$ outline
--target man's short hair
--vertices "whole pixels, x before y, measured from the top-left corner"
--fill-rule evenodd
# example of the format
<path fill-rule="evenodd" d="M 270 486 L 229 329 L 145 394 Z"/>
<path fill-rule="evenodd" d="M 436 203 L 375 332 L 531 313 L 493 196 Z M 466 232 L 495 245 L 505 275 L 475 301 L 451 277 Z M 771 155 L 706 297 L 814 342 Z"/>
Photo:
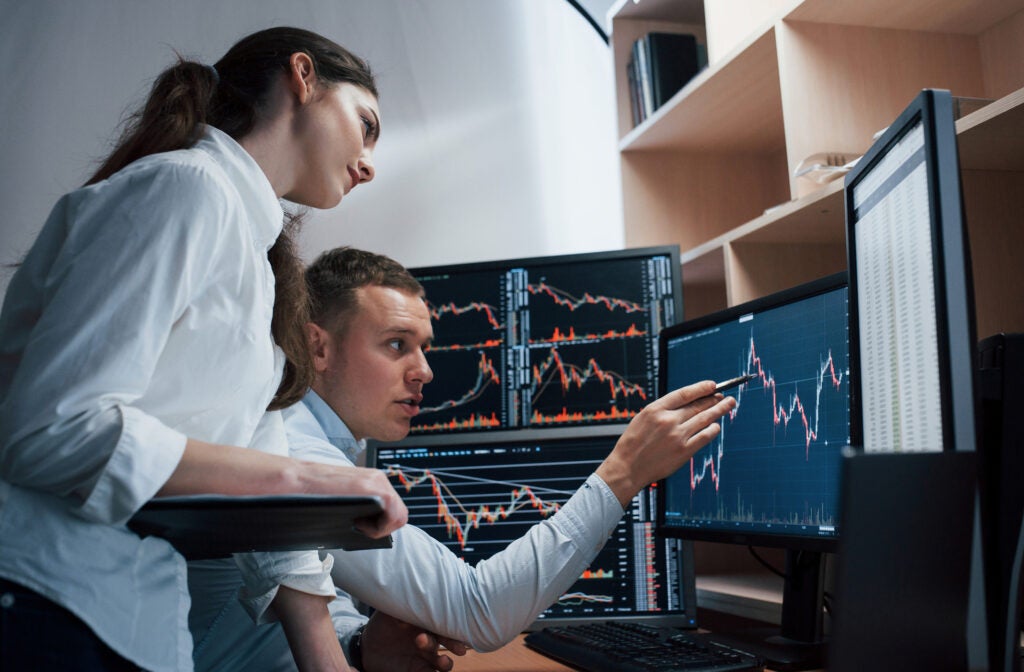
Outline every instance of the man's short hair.
<path fill-rule="evenodd" d="M 347 326 L 347 317 L 357 309 L 357 289 L 367 286 L 379 286 L 393 288 L 420 297 L 424 296 L 424 288 L 401 264 L 386 256 L 365 251 L 346 246 L 323 252 L 307 269 L 305 275 L 310 297 L 310 320 L 334 334 L 342 334 Z"/>

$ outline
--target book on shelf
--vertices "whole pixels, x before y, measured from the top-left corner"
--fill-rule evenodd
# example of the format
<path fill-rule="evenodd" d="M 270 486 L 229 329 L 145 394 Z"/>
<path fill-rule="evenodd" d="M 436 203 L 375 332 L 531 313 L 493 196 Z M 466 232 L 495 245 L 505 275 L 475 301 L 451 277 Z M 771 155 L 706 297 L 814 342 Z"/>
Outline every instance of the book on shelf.
<path fill-rule="evenodd" d="M 706 56 L 702 58 L 703 46 L 698 44 L 694 34 L 651 32 L 634 41 L 627 67 L 627 79 L 630 89 L 631 107 L 634 125 L 641 123 L 683 87 L 706 63 Z"/>

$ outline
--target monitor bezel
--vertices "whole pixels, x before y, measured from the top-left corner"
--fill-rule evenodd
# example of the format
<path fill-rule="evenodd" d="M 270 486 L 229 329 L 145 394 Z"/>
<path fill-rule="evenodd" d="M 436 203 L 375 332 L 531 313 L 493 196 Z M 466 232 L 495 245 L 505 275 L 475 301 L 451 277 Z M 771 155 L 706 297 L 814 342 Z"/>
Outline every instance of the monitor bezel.
<path fill-rule="evenodd" d="M 844 199 L 849 284 L 850 350 L 851 389 L 851 407 L 860 408 L 863 392 L 860 388 L 860 349 L 858 311 L 856 236 L 857 221 L 853 195 L 856 188 L 899 141 L 920 121 L 923 130 L 933 255 L 933 283 L 936 307 L 941 412 L 943 425 L 943 450 L 974 450 L 977 442 L 977 403 L 974 355 L 977 341 L 970 256 L 962 200 L 956 131 L 950 91 L 924 88 L 875 142 L 845 178 Z M 863 417 L 859 413 L 855 423 L 851 417 L 851 444 L 863 448 Z M 951 356 L 951 348 L 964 356 L 958 359 Z"/>
<path fill-rule="evenodd" d="M 514 268 L 534 265 L 569 264 L 596 261 L 610 261 L 634 258 L 640 258 L 666 255 L 670 257 L 673 276 L 673 286 L 676 291 L 675 304 L 677 319 L 681 319 L 683 308 L 681 285 L 681 274 L 680 251 L 678 245 L 660 245 L 654 246 L 625 248 L 619 249 L 545 256 L 543 255 L 505 259 L 498 259 L 409 267 L 409 272 L 415 276 L 436 274 L 446 272 L 464 272 L 487 271 L 503 268 Z"/>
<path fill-rule="evenodd" d="M 498 444 L 512 442 L 540 442 L 557 441 L 585 438 L 616 438 L 622 434 L 629 423 L 616 423 L 604 425 L 589 425 L 547 428 L 529 428 L 480 432 L 465 432 L 442 435 L 438 434 L 408 436 L 402 440 L 391 442 L 367 441 L 364 465 L 376 469 L 377 456 L 381 447 L 391 448 L 416 447 L 451 447 L 474 444 Z M 598 614 L 593 616 L 537 618 L 525 630 L 530 631 L 553 626 L 580 625 L 610 621 L 639 622 L 656 626 L 690 628 L 697 627 L 697 603 L 693 548 L 692 543 L 684 543 L 680 562 L 682 597 L 684 608 L 683 613 L 668 615 L 656 613 L 625 615 Z M 659 528 L 655 520 L 654 530 Z"/>
<path fill-rule="evenodd" d="M 653 246 L 624 248 L 620 249 L 545 256 L 536 256 L 409 267 L 409 272 L 416 278 L 451 273 L 489 272 L 519 268 L 529 268 L 544 265 L 566 265 L 647 258 L 668 256 L 673 294 L 672 302 L 675 315 L 670 323 L 667 319 L 663 327 L 680 323 L 684 318 L 684 309 L 680 252 L 678 245 L 658 245 Z M 521 431 L 557 428 L 531 425 L 502 427 L 494 429 L 488 428 L 465 429 L 424 433 L 415 433 L 416 437 L 493 434 L 506 431 Z M 588 425 L 581 423 L 566 426 L 579 429 Z M 609 422 L 601 426 L 614 426 L 619 423 Z M 425 298 L 430 301 L 429 293 Z M 658 383 L 654 380 L 655 389 Z"/>
<path fill-rule="evenodd" d="M 743 315 L 785 305 L 843 288 L 848 285 L 846 272 L 839 272 L 744 303 L 693 319 L 663 330 L 659 336 L 659 396 L 665 395 L 668 379 L 667 354 L 669 341 L 682 335 L 706 329 L 717 324 L 734 321 Z M 834 536 L 826 537 L 801 535 L 790 532 L 774 533 L 671 526 L 665 523 L 666 500 L 665 479 L 661 479 L 658 486 L 657 525 L 658 533 L 667 537 L 753 546 L 824 552 L 834 552 L 837 548 L 840 531 Z M 856 409 L 851 399 L 850 407 L 851 427 Z M 840 476 L 838 471 L 836 475 L 837 491 Z M 852 390 L 854 381 L 850 379 L 848 388 Z"/>

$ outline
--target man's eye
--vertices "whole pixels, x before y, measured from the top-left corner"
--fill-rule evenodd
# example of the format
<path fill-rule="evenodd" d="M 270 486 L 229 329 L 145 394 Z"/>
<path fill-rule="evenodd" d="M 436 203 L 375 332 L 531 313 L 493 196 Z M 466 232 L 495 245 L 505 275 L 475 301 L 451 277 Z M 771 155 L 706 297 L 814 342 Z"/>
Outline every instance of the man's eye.
<path fill-rule="evenodd" d="M 402 341 L 398 339 L 388 341 L 388 347 L 389 347 L 396 351 L 402 351 Z"/>

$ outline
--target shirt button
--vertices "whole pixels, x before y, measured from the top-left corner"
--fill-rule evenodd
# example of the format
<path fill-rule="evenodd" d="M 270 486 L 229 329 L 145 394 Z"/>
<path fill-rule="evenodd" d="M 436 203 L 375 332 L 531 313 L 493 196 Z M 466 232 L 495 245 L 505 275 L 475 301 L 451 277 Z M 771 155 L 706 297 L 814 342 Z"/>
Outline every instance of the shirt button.
<path fill-rule="evenodd" d="M 15 602 L 14 594 L 8 593 L 4 593 L 0 598 L 0 608 L 9 608 L 13 606 Z"/>

